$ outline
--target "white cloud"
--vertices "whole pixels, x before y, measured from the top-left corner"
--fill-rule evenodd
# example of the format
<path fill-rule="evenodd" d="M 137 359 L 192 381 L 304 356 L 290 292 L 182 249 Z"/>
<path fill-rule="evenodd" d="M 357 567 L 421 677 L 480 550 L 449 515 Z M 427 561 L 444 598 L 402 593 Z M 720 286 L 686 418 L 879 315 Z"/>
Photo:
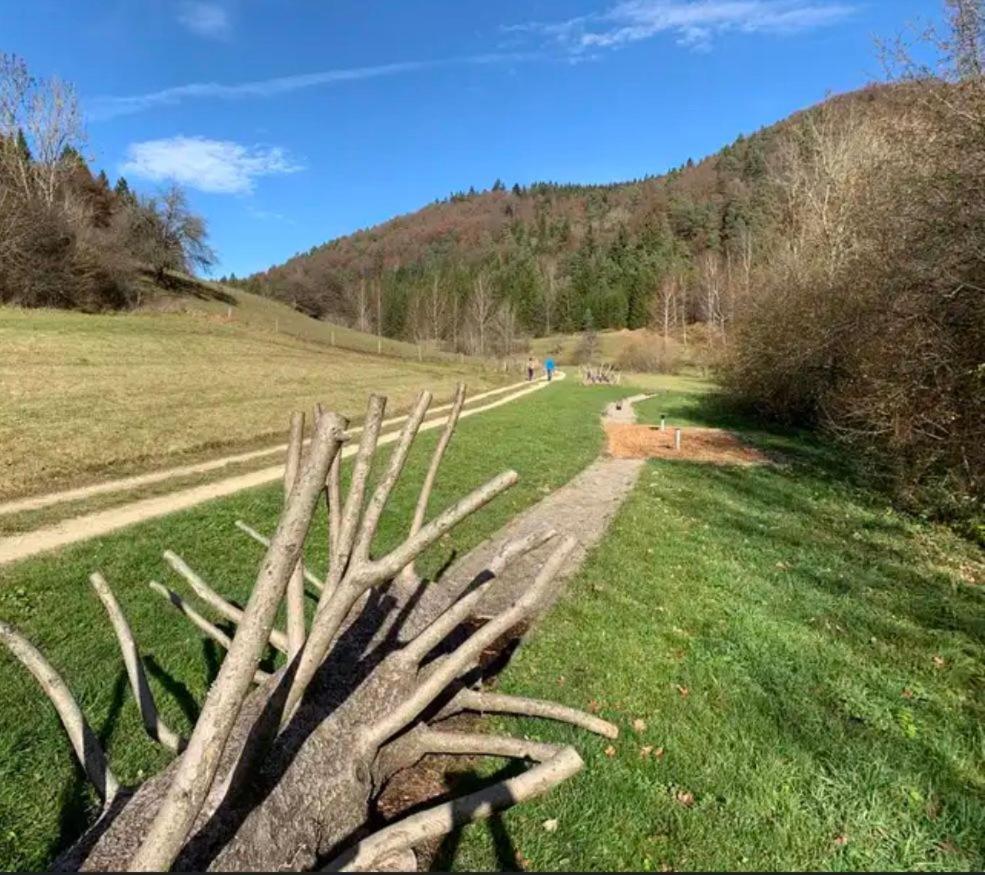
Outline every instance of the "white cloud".
<path fill-rule="evenodd" d="M 489 54 L 430 61 L 397 62 L 383 65 L 336 69 L 240 83 L 226 84 L 211 82 L 185 84 L 139 95 L 97 97 L 87 103 L 87 114 L 90 121 L 98 121 L 141 112 L 159 107 L 176 105 L 190 99 L 212 99 L 231 100 L 255 97 L 264 98 L 314 87 L 335 85 L 347 82 L 412 73 L 442 67 L 461 65 L 485 65 L 530 61 L 538 56 L 528 53 L 494 53 Z"/>
<path fill-rule="evenodd" d="M 285 174 L 300 171 L 303 167 L 292 161 L 281 147 L 246 146 L 230 141 L 221 141 L 198 137 L 177 137 L 134 143 L 128 148 L 126 161 L 120 168 L 120 173 L 157 182 L 173 181 L 204 192 L 227 194 L 243 194 L 252 192 L 255 180 L 263 176 Z"/>
<path fill-rule="evenodd" d="M 221 39 L 230 35 L 231 23 L 226 9 L 214 2 L 189 1 L 183 3 L 179 11 L 178 19 L 181 24 L 197 35 L 208 38 Z"/>
<path fill-rule="evenodd" d="M 619 47 L 667 33 L 675 35 L 679 44 L 706 49 L 715 36 L 729 31 L 786 35 L 833 24 L 850 16 L 855 10 L 854 6 L 829 0 L 625 0 L 603 12 L 556 22 L 531 22 L 506 28 L 510 33 L 533 34 L 571 54 Z"/>

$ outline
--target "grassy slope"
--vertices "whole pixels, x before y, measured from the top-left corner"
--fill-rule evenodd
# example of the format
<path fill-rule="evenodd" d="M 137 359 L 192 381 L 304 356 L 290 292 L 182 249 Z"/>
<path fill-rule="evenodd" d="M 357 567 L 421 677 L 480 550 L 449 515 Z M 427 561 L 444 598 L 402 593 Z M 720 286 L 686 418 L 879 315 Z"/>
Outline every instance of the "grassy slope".
<path fill-rule="evenodd" d="M 195 281 L 190 287 L 195 293 L 161 294 L 159 290 L 155 292 L 151 306 L 156 308 L 177 306 L 184 310 L 201 312 L 216 317 L 229 318 L 236 323 L 269 332 L 276 331 L 299 339 L 327 345 L 335 345 L 345 349 L 408 359 L 417 359 L 421 356 L 438 360 L 458 360 L 458 356 L 430 350 L 422 350 L 415 344 L 388 338 L 379 339 L 376 335 L 314 319 L 278 301 L 217 283 Z"/>
<path fill-rule="evenodd" d="M 405 406 L 419 389 L 427 385 L 439 396 L 449 396 L 455 382 L 464 378 L 475 392 L 501 381 L 503 376 L 468 365 L 428 363 L 331 348 L 324 336 L 331 328 L 273 302 L 248 296 L 232 322 L 205 314 L 152 313 L 88 315 L 62 311 L 0 309 L 0 498 L 139 471 L 248 447 L 282 434 L 289 410 L 321 401 L 347 414 L 358 415 L 369 391 L 386 391 L 395 409 Z M 288 323 L 285 330 L 310 332 L 309 340 L 298 340 L 257 326 L 275 311 Z"/>
<path fill-rule="evenodd" d="M 151 683 L 164 716 L 174 728 L 185 730 L 219 663 L 217 651 L 146 587 L 146 581 L 155 578 L 188 594 L 159 556 L 164 548 L 173 547 L 223 593 L 243 599 L 260 551 L 233 527 L 234 519 L 244 518 L 262 531 L 272 531 L 280 501 L 277 488 L 256 490 L 0 571 L 0 616 L 30 636 L 64 676 L 96 730 L 108 745 L 112 766 L 124 782 L 135 782 L 160 768 L 167 759 L 142 733 L 110 627 L 85 580 L 92 570 L 102 569 L 114 588 L 147 657 Z M 430 554 L 423 570 L 436 569 L 456 551 L 466 551 L 521 510 L 572 477 L 597 454 L 601 439 L 597 416 L 605 402 L 621 395 L 621 390 L 584 390 L 570 382 L 461 423 L 436 486 L 432 508 L 446 505 L 487 478 L 511 467 L 521 474 L 521 483 L 466 523 Z M 71 841 L 91 814 L 92 799 L 76 768 L 57 718 L 27 674 L 4 651 L 0 654 L 0 869 L 36 869 L 48 863 L 59 848 Z M 405 530 L 437 433 L 424 434 L 411 458 L 408 475 L 383 519 L 381 538 L 385 544 Z M 324 544 L 324 520 L 319 518 L 311 542 Z M 564 434 L 564 443 L 543 439 L 543 435 Z M 322 567 L 316 551 L 311 552 L 310 565 Z"/>
<path fill-rule="evenodd" d="M 898 515 L 878 498 L 848 486 L 827 449 L 802 439 L 756 434 L 752 440 L 786 456 L 786 468 L 711 468 L 687 463 L 651 462 L 609 537 L 578 575 L 568 599 L 504 676 L 502 686 L 513 693 L 553 698 L 584 708 L 594 701 L 624 729 L 611 758 L 604 754 L 608 742 L 564 728 L 526 721 L 521 730 L 537 739 L 575 743 L 586 755 L 587 771 L 544 800 L 467 830 L 461 847 L 447 843 L 443 862 L 462 868 L 513 867 L 516 852 L 531 869 L 981 869 L 985 863 L 985 671 L 985 602 L 980 551 L 948 533 Z M 650 422 L 666 411 L 674 423 L 744 425 L 717 412 L 709 397 L 677 395 L 648 402 L 641 408 Z M 557 832 L 545 832 L 543 822 L 558 818 Z"/>

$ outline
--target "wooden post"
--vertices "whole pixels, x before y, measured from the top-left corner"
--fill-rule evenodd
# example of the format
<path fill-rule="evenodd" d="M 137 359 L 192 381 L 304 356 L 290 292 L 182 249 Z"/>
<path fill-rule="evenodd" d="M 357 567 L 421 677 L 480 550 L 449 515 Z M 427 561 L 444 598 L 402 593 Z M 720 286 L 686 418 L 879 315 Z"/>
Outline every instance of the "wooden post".
<path fill-rule="evenodd" d="M 666 415 L 662 413 L 660 423 L 660 430 L 662 431 L 666 430 Z"/>
<path fill-rule="evenodd" d="M 680 428 L 676 428 L 675 431 L 675 435 L 674 439 L 675 443 L 675 450 L 680 452 L 681 446 L 682 432 Z"/>

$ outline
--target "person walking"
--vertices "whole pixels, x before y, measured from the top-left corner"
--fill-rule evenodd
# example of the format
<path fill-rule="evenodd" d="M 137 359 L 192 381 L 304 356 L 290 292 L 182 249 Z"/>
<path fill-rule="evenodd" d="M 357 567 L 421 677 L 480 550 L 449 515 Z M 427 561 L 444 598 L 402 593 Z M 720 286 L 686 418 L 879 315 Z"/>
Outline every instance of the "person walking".
<path fill-rule="evenodd" d="M 527 381 L 532 383 L 534 376 L 536 365 L 535 359 L 529 356 L 527 364 Z"/>
<path fill-rule="evenodd" d="M 554 361 L 552 357 L 548 357 L 545 362 L 545 367 L 548 383 L 552 380 L 555 367 Z"/>

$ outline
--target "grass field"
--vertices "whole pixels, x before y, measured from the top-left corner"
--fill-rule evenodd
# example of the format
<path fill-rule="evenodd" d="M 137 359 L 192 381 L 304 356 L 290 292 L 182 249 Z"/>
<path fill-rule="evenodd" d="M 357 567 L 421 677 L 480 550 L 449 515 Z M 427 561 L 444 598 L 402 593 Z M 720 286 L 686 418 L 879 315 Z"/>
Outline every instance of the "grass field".
<path fill-rule="evenodd" d="M 0 498 L 77 485 L 108 475 L 118 476 L 248 448 L 282 437 L 291 408 L 309 409 L 317 399 L 344 413 L 358 416 L 367 393 L 386 390 L 394 410 L 404 408 L 422 387 L 429 387 L 439 398 L 449 396 L 456 381 L 465 380 L 473 393 L 505 381 L 510 377 L 469 364 L 431 363 L 333 348 L 324 339 L 301 340 L 263 328 L 204 314 L 151 313 L 88 315 L 62 311 L 0 309 Z M 315 332 L 328 333 L 332 329 L 280 305 L 252 297 L 244 309 L 260 320 L 271 308 Z"/>
<path fill-rule="evenodd" d="M 519 729 L 529 737 L 575 744 L 587 760 L 586 770 L 546 798 L 449 838 L 435 864 L 456 868 L 607 869 L 981 869 L 985 864 L 985 597 L 981 551 L 944 530 L 898 515 L 878 496 L 852 487 L 838 454 L 802 435 L 768 433 L 728 413 L 706 384 L 654 380 L 645 388 L 662 394 L 638 407 L 645 420 L 735 428 L 783 462 L 778 467 L 716 468 L 681 462 L 651 462 L 608 536 L 573 581 L 569 595 L 501 679 L 502 689 L 592 709 L 621 725 L 621 738 L 613 743 L 550 724 L 525 721 Z M 219 655 L 144 586 L 150 578 L 181 588 L 159 557 L 165 546 L 177 550 L 222 592 L 241 599 L 260 553 L 231 526 L 237 517 L 269 532 L 279 505 L 278 489 L 256 490 L 2 571 L 0 615 L 32 637 L 66 678 L 108 750 L 122 780 L 135 782 L 157 770 L 166 759 L 143 735 L 110 629 L 84 579 L 96 567 L 106 572 L 149 658 L 151 681 L 167 721 L 186 731 L 218 666 Z M 521 484 L 485 509 L 427 557 L 426 571 L 467 549 L 589 463 L 601 444 L 597 415 L 605 402 L 633 389 L 583 389 L 571 381 L 461 424 L 436 490 L 435 507 L 509 466 L 521 472 Z M 74 765 L 56 717 L 24 671 L 0 653 L 0 869 L 43 867 L 92 818 L 92 797 Z M 380 537 L 388 543 L 404 528 L 435 433 L 423 435 Z M 322 519 L 313 541 L 323 542 Z"/>
<path fill-rule="evenodd" d="M 148 300 L 147 309 L 152 312 L 164 311 L 198 313 L 270 333 L 276 333 L 315 343 L 355 351 L 413 360 L 459 361 L 461 356 L 411 343 L 383 337 L 312 318 L 278 301 L 249 293 L 233 287 L 204 281 L 178 278 L 179 285 L 176 291 L 164 294 L 157 287 Z"/>
<path fill-rule="evenodd" d="M 520 731 L 539 740 L 573 743 L 586 754 L 587 770 L 550 796 L 447 841 L 438 863 L 463 869 L 528 867 L 537 870 L 732 870 L 982 869 L 985 864 L 985 596 L 981 551 L 948 532 L 899 515 L 877 496 L 851 488 L 835 453 L 806 439 L 758 432 L 749 439 L 785 459 L 783 467 L 722 468 L 652 461 L 609 536 L 578 575 L 568 598 L 505 674 L 502 689 L 590 708 L 623 727 L 615 744 L 568 729 L 526 720 Z M 712 396 L 669 394 L 640 406 L 650 422 L 664 412 L 678 424 L 749 426 L 723 414 Z M 555 818 L 555 833 L 542 825 Z"/>
<path fill-rule="evenodd" d="M 151 578 L 188 593 L 160 557 L 168 546 L 180 553 L 218 589 L 233 598 L 245 598 L 261 551 L 232 526 L 241 517 L 265 533 L 273 529 L 281 498 L 277 488 L 254 490 L 48 556 L 0 570 L 0 616 L 32 638 L 68 682 L 95 729 L 107 745 L 112 766 L 124 782 L 138 782 L 162 766 L 167 757 L 144 736 L 111 629 L 85 579 L 92 570 L 101 569 L 112 584 L 147 657 L 151 683 L 165 719 L 176 729 L 187 731 L 219 664 L 220 654 L 145 586 Z M 597 417 L 606 402 L 622 395 L 621 390 L 586 390 L 564 383 L 462 423 L 450 448 L 432 499 L 432 510 L 453 501 L 484 480 L 512 467 L 522 475 L 520 483 L 463 525 L 429 554 L 421 568 L 434 571 L 455 553 L 465 552 L 523 509 L 568 480 L 595 457 L 602 441 Z M 0 660 L 0 869 L 43 869 L 93 816 L 93 797 L 76 767 L 57 718 L 32 679 L 3 651 Z M 380 537 L 384 545 L 406 529 L 437 432 L 422 435 L 409 463 L 407 475 L 383 519 Z M 311 542 L 324 544 L 324 519 L 319 519 Z M 535 438 L 546 433 L 565 435 L 563 443 Z M 313 552 L 309 564 L 320 569 L 320 558 Z"/>

